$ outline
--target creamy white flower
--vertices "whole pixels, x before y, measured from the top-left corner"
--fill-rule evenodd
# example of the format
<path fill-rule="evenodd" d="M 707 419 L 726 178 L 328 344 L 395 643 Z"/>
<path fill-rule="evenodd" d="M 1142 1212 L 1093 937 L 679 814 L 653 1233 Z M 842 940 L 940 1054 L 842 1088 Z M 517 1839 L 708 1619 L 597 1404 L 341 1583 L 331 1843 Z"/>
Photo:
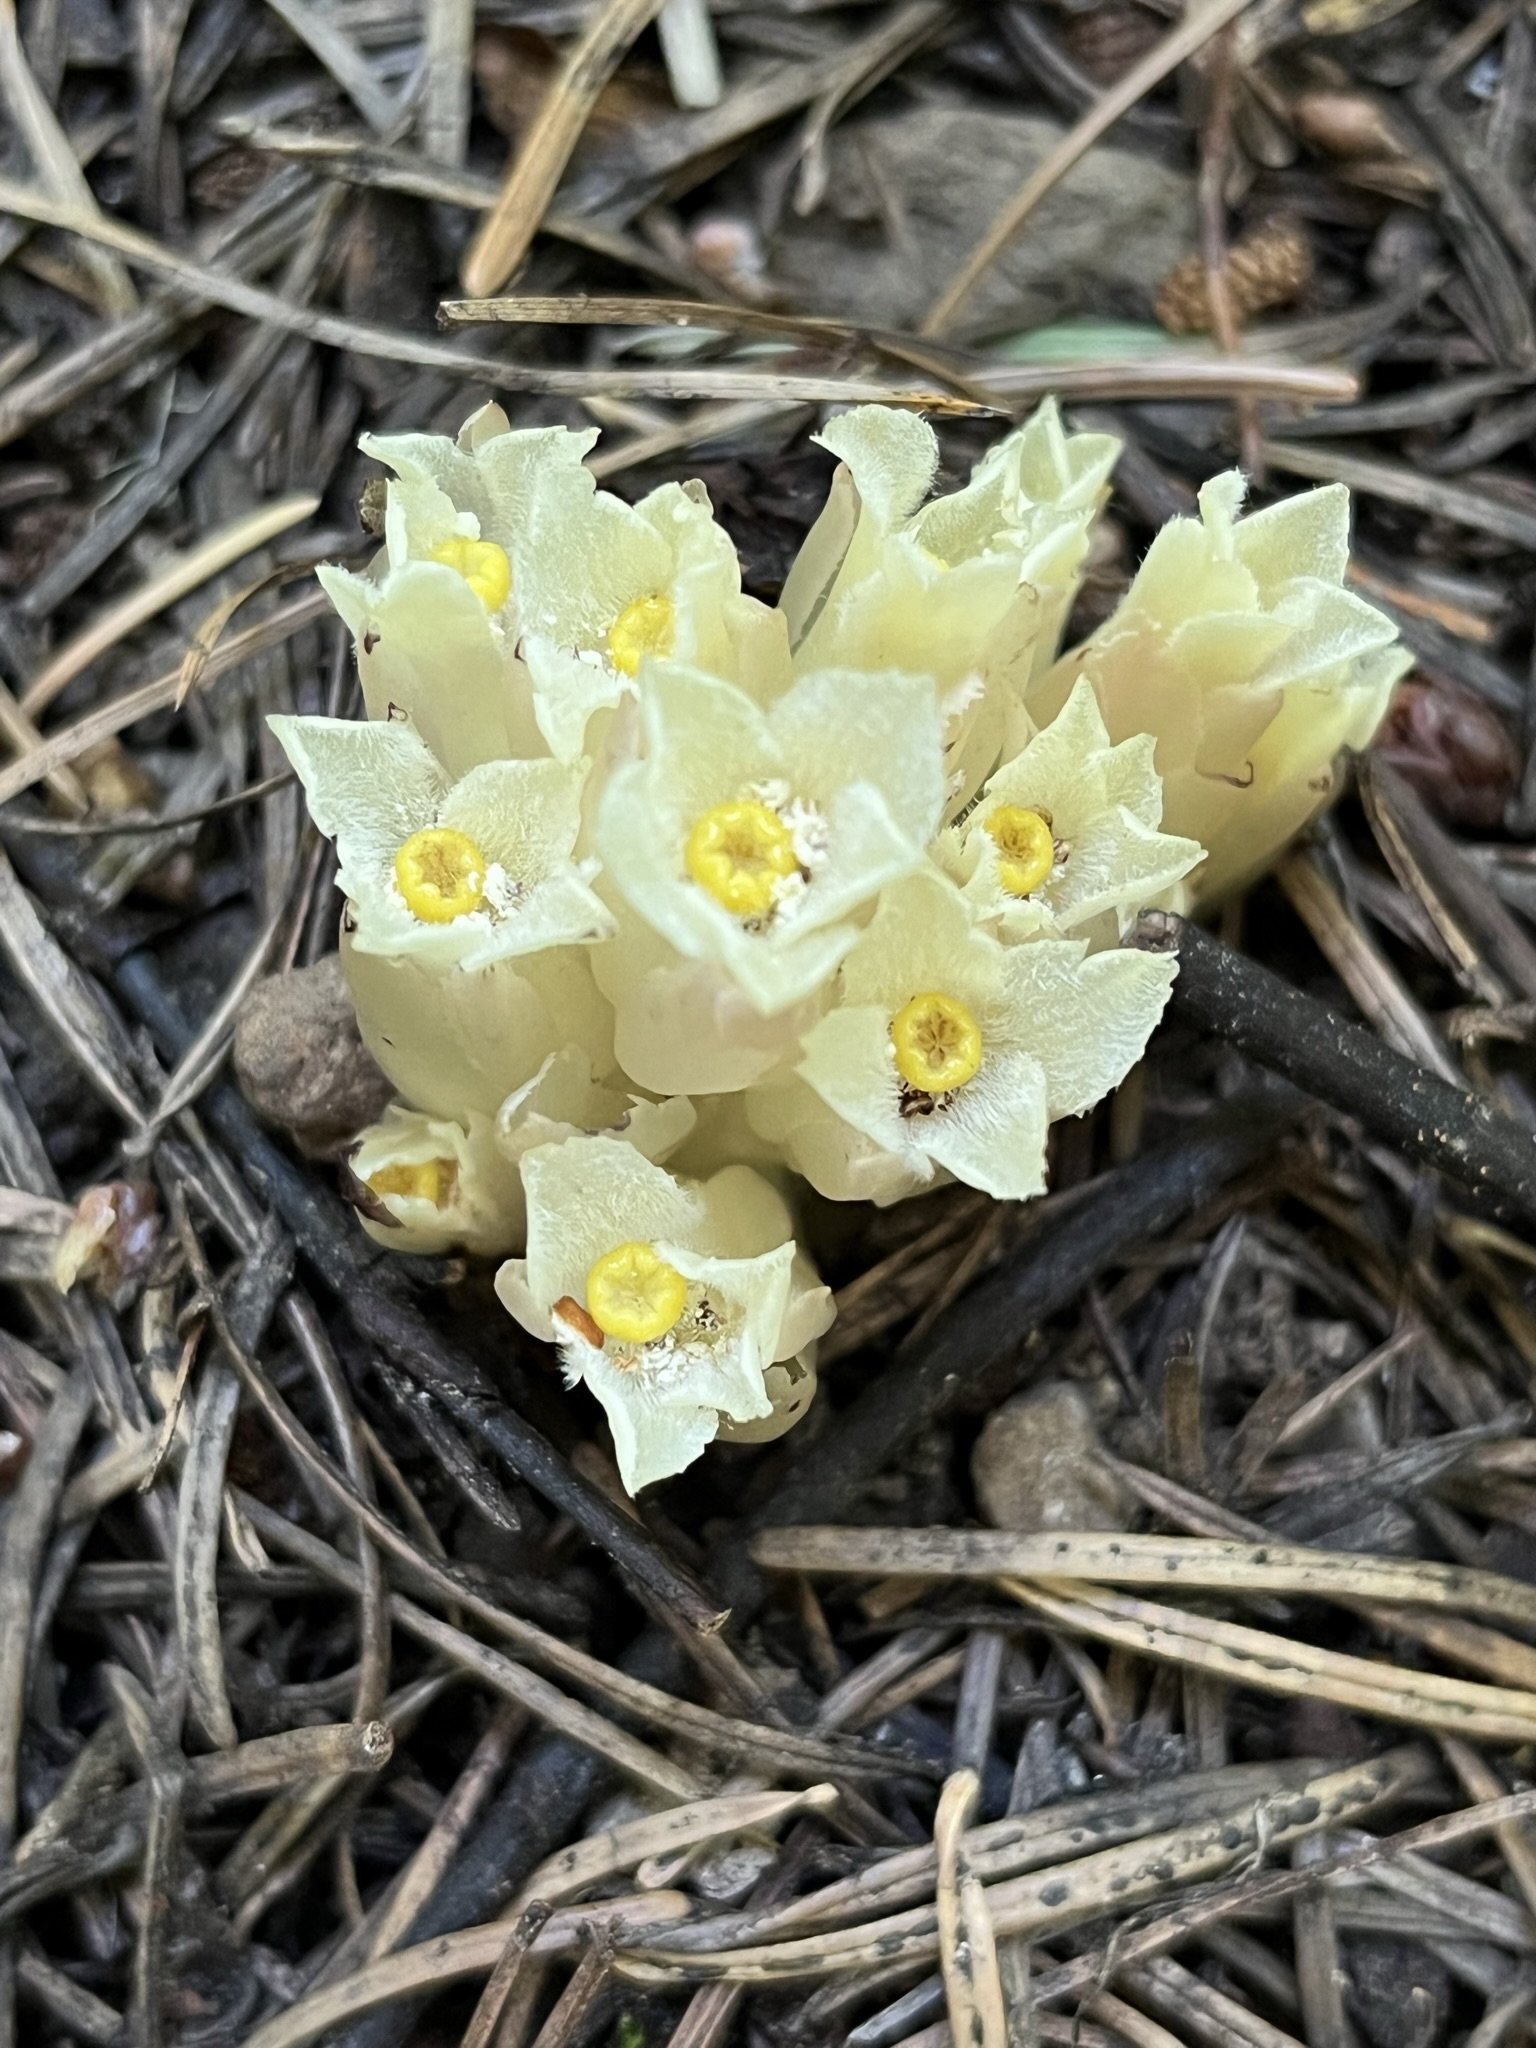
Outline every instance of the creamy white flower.
<path fill-rule="evenodd" d="M 1091 682 L 1112 739 L 1151 734 L 1164 790 L 1164 827 L 1205 845 L 1208 857 L 1192 884 L 1197 902 L 1213 901 L 1262 870 L 1335 791 L 1334 763 L 1342 750 L 1368 743 L 1408 662 L 1391 621 L 1342 587 L 1348 555 L 1349 499 L 1342 486 L 1328 486 L 1238 520 L 1245 481 L 1235 471 L 1209 481 L 1200 494 L 1200 518 L 1173 520 L 1155 539 L 1129 591 L 1111 618 L 1032 687 L 1027 706 L 1037 720 L 1052 717 L 1081 677 Z"/>
<path fill-rule="evenodd" d="M 393 957 L 357 950 L 344 917 L 340 951 L 364 1044 L 405 1100 L 438 1115 L 454 1116 L 471 1109 L 494 1116 L 509 1094 L 529 1081 L 551 1055 L 567 1047 L 579 1047 L 599 1076 L 608 1076 L 613 1066 L 613 1013 L 592 980 L 588 947 L 561 947 L 508 959 L 474 970 L 428 966 L 413 956 Z"/>
<path fill-rule="evenodd" d="M 525 1153 L 576 1134 L 600 1132 L 622 1139 L 651 1160 L 664 1161 L 690 1138 L 697 1118 L 687 1098 L 654 1102 L 605 1084 L 595 1076 L 590 1054 L 569 1044 L 547 1056 L 530 1079 L 507 1096 L 493 1118 L 470 1109 L 460 1120 L 431 1117 L 397 1104 L 364 1135 L 351 1161 L 352 1171 L 366 1186 L 369 1199 L 359 1205 L 368 1233 L 390 1248 L 423 1252 L 443 1251 L 456 1243 L 474 1252 L 508 1254 L 523 1249 L 526 1239 L 526 1205 L 519 1164 Z"/>
<path fill-rule="evenodd" d="M 1080 679 L 1060 713 L 990 777 L 973 807 L 935 843 L 935 859 L 962 887 L 974 915 L 1011 941 L 1039 934 L 1118 938 L 1141 909 L 1163 902 L 1204 855 L 1199 843 L 1159 832 L 1163 795 L 1150 736 L 1138 736 L 1112 747 L 1091 684 Z"/>
<path fill-rule="evenodd" d="M 928 552 L 957 565 L 982 553 L 999 552 L 1016 556 L 1021 580 L 1036 591 L 1040 601 L 1031 656 L 1037 668 L 1051 661 L 1068 613 L 1078 593 L 1091 542 L 1091 528 L 1108 495 L 1110 476 L 1122 446 L 1111 434 L 1066 431 L 1055 400 L 1045 400 L 1028 420 L 986 453 L 961 491 L 929 501 L 913 517 L 911 533 Z"/>
<path fill-rule="evenodd" d="M 350 721 L 276 715 L 268 721 L 304 785 L 311 817 L 320 831 L 337 842 L 338 884 L 351 903 L 353 949 L 471 971 L 517 955 L 599 940 L 612 929 L 610 916 L 590 885 L 597 863 L 573 858 L 579 829 L 584 767 L 547 759 L 487 761 L 451 783 L 421 738 L 404 721 Z"/>
<path fill-rule="evenodd" d="M 529 676 L 517 653 L 519 604 L 512 586 L 512 553 L 529 524 L 534 489 L 544 473 L 585 474 L 580 463 L 597 434 L 556 428 L 508 431 L 504 413 L 492 405 L 473 416 L 455 443 L 445 437 L 416 434 L 362 438 L 363 450 L 398 471 L 386 494 L 385 547 L 370 573 L 359 575 L 334 565 L 320 569 L 319 579 L 353 635 L 368 716 L 407 715 L 451 773 L 505 756 L 531 757 L 546 753 Z"/>
<path fill-rule="evenodd" d="M 767 1419 L 774 1413 L 766 1373 L 831 1319 L 822 1289 L 819 1318 L 797 1294 L 789 1221 L 776 1196 L 745 1169 L 734 1168 L 706 1187 L 684 1184 L 617 1139 L 594 1135 L 532 1150 L 521 1161 L 528 1206 L 528 1256 L 507 1262 L 496 1277 L 499 1296 L 524 1329 L 558 1343 L 568 1384 L 588 1387 L 609 1419 L 622 1482 L 631 1493 L 690 1464 L 715 1437 L 723 1415 L 741 1423 Z"/>
<path fill-rule="evenodd" d="M 532 677 L 536 715 L 552 749 L 564 759 L 581 753 L 593 714 L 618 704 L 652 660 L 671 657 L 737 682 L 756 694 L 768 694 L 788 681 L 787 640 L 779 615 L 742 593 L 739 563 L 732 542 L 716 522 L 703 484 L 664 484 L 633 505 L 597 488 L 589 472 L 550 469 L 541 479 L 514 559 L 524 657 Z"/>
<path fill-rule="evenodd" d="M 348 1156 L 348 1166 L 358 1186 L 357 1204 L 364 1230 L 379 1243 L 392 1249 L 428 1255 L 459 1248 L 481 1255 L 505 1255 L 521 1243 L 524 1209 L 521 1183 L 515 1165 L 499 1147 L 493 1120 L 472 1111 L 459 1118 L 435 1118 L 396 1103 L 362 1133 Z"/>
<path fill-rule="evenodd" d="M 1106 435 L 1066 435 L 1054 406 L 1047 406 L 987 454 L 964 490 L 923 504 L 939 463 L 937 439 L 924 421 L 895 409 L 868 405 L 837 416 L 817 438 L 842 460 L 826 506 L 791 571 L 781 602 L 790 626 L 797 667 L 904 668 L 931 674 L 940 692 L 952 806 L 963 804 L 999 757 L 1008 711 L 1034 670 L 1050 658 L 1079 581 L 1092 523 L 1119 445 Z"/>
<path fill-rule="evenodd" d="M 615 769 L 596 806 L 595 836 L 609 882 L 680 955 L 716 965 L 758 1011 L 770 1016 L 812 995 L 857 936 L 853 916 L 883 885 L 918 866 L 943 804 L 939 719 L 930 681 L 920 676 L 828 672 L 804 677 L 766 710 L 726 683 L 676 664 L 655 664 L 640 702 L 644 755 Z"/>
<path fill-rule="evenodd" d="M 1051 1120 L 1083 1113 L 1121 1080 L 1141 1054 L 1165 1004 L 1173 973 L 1172 961 L 1126 950 L 1089 955 L 1081 942 L 1042 939 L 1007 947 L 974 925 L 963 896 L 931 870 L 888 891 L 869 928 L 840 970 L 835 1007 L 808 1033 L 797 1071 L 833 1114 L 916 1179 L 929 1180 L 937 1167 L 998 1198 L 1024 1199 L 1044 1190 L 1046 1131 Z M 791 1161 L 827 1194 L 841 1192 L 818 1177 L 827 1160 L 813 1157 L 803 1126 L 788 1133 Z"/>

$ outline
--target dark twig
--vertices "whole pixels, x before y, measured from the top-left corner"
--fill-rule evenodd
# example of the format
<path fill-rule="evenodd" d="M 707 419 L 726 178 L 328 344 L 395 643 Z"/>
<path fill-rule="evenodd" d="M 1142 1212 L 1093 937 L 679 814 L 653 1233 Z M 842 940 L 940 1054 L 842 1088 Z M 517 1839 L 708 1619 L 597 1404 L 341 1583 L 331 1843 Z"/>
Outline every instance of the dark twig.
<path fill-rule="evenodd" d="M 1527 1222 L 1536 1220 L 1536 1140 L 1482 1098 L 1458 1089 L 1388 1047 L 1365 1028 L 1341 1017 L 1256 962 L 1170 912 L 1144 912 L 1133 939 L 1147 950 L 1177 953 L 1179 968 L 1172 1007 L 1414 1158 L 1507 1206 Z"/>

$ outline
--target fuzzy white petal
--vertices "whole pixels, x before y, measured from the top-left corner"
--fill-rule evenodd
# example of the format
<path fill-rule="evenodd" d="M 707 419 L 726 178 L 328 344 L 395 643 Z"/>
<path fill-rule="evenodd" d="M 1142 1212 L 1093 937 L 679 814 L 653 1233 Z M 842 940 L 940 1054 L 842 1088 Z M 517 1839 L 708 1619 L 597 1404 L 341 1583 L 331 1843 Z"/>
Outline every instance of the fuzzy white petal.
<path fill-rule="evenodd" d="M 507 755 L 533 756 L 548 751 L 536 723 L 530 682 L 511 637 L 456 570 L 428 560 L 409 560 L 376 579 L 327 565 L 317 575 L 353 636 L 366 708 L 371 719 L 408 718 L 449 773 L 460 773 L 479 762 Z"/>
<path fill-rule="evenodd" d="M 529 1082 L 508 1096 L 497 1112 L 494 1135 L 504 1157 L 515 1165 L 526 1152 L 580 1133 L 601 1133 L 620 1138 L 653 1162 L 663 1162 L 689 1140 L 698 1119 L 693 1103 L 682 1095 L 654 1102 L 596 1079 L 589 1056 L 570 1045 L 551 1055 Z"/>

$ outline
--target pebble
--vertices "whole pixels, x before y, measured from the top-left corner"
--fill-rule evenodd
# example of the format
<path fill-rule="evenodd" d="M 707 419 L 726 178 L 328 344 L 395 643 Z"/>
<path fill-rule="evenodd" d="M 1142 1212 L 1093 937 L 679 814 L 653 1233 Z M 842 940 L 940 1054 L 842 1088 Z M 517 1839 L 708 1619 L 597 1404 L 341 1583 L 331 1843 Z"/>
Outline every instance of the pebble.
<path fill-rule="evenodd" d="M 286 1130 L 308 1156 L 337 1156 L 386 1107 L 394 1091 L 362 1043 L 338 956 L 330 955 L 315 965 L 268 977 L 254 985 L 235 1024 L 233 1064 L 242 1093 L 261 1118 Z"/>
<path fill-rule="evenodd" d="M 1058 1381 L 1039 1386 L 997 1409 L 984 1426 L 971 1455 L 972 1481 L 982 1516 L 991 1526 L 1019 1531 L 1125 1529 L 1134 1506 L 1125 1488 L 1100 1458 L 1103 1448 L 1090 1396 L 1074 1382 Z"/>

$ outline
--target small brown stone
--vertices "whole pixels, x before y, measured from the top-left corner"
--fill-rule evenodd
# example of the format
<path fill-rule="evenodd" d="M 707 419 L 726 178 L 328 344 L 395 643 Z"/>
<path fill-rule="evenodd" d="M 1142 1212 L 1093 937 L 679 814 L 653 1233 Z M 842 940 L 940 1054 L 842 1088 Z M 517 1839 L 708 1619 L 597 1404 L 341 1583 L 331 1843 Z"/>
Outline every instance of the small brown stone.
<path fill-rule="evenodd" d="M 1132 1504 L 1123 1487 L 1100 1457 L 1102 1447 L 1090 1397 L 1078 1385 L 1060 1380 L 1037 1388 L 996 1410 L 984 1427 L 972 1453 L 972 1479 L 982 1516 L 994 1527 L 1031 1532 L 1059 1529 L 1125 1529 Z"/>
<path fill-rule="evenodd" d="M 393 1098 L 391 1086 L 362 1044 L 338 955 L 330 955 L 316 965 L 265 978 L 250 991 L 236 1023 L 233 1052 L 235 1072 L 243 1095 L 260 1116 L 287 1131 L 303 1151 L 312 1156 L 338 1156 Z"/>

